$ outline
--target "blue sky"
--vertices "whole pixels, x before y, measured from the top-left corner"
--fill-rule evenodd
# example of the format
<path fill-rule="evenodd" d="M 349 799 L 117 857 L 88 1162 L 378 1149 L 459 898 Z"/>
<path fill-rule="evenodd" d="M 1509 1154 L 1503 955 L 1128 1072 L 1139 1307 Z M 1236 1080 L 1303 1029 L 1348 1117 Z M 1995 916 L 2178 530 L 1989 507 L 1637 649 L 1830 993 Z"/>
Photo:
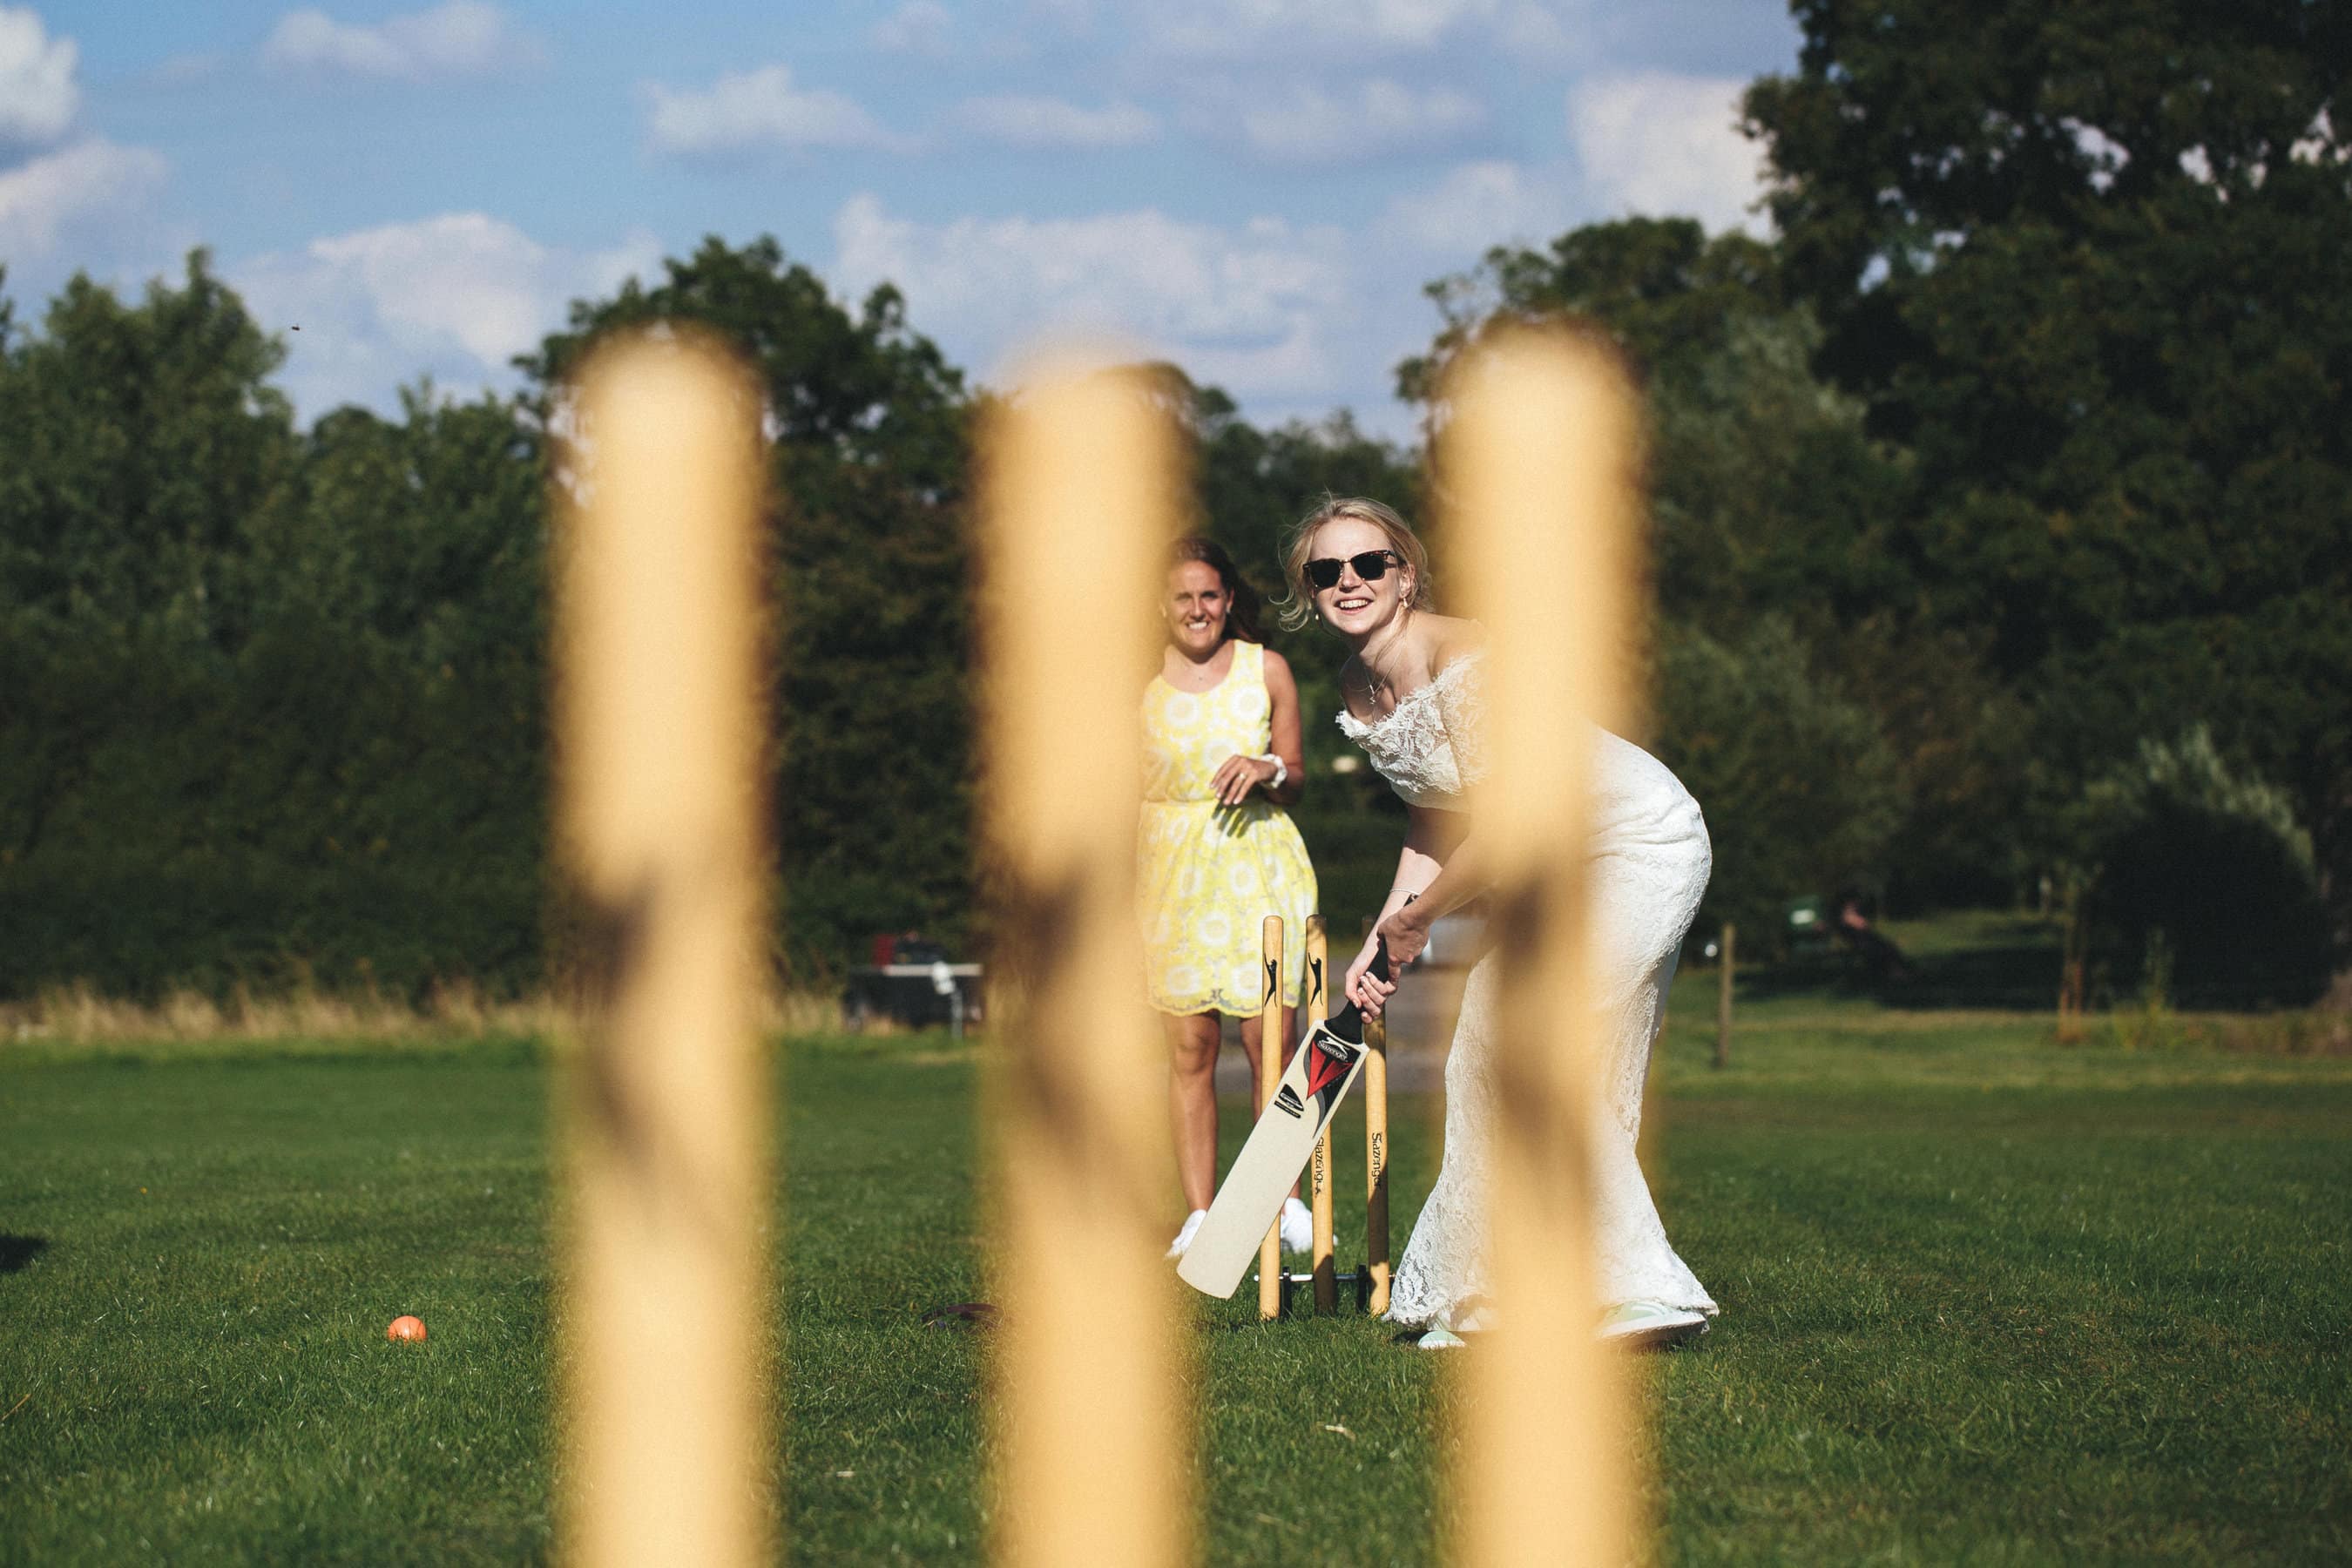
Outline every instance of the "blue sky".
<path fill-rule="evenodd" d="M 383 408 L 423 374 L 454 394 L 513 384 L 505 362 L 560 321 L 569 299 L 603 293 L 715 233 L 737 243 L 768 232 L 849 299 L 888 279 L 908 294 L 912 321 L 986 381 L 1045 333 L 1107 332 L 1232 391 L 1254 418 L 1316 417 L 1340 406 L 1391 435 L 1410 431 L 1390 373 L 1436 325 L 1422 284 L 1473 265 L 1486 247 L 1633 211 L 1754 226 L 1755 151 L 1731 131 L 1732 98 L 1746 79 L 1793 65 L 1797 31 L 1772 0 L 806 0 L 800 4 L 265 3 L 0 4 L 0 258 L 23 315 L 77 269 L 131 288 L 204 244 L 269 327 L 299 326 L 282 380 L 306 418 L 348 400 Z"/>

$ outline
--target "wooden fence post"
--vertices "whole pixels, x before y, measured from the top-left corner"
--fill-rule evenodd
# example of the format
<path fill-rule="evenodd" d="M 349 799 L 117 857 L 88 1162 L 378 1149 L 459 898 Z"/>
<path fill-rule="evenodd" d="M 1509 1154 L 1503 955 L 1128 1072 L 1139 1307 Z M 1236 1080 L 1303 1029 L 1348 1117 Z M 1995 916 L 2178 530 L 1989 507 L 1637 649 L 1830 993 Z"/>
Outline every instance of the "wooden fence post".
<path fill-rule="evenodd" d="M 1721 934 L 1717 1017 L 1717 1036 L 1713 1066 L 1719 1070 L 1728 1067 L 1730 1058 L 1736 963 L 1736 925 L 1727 921 L 1722 928 Z"/>

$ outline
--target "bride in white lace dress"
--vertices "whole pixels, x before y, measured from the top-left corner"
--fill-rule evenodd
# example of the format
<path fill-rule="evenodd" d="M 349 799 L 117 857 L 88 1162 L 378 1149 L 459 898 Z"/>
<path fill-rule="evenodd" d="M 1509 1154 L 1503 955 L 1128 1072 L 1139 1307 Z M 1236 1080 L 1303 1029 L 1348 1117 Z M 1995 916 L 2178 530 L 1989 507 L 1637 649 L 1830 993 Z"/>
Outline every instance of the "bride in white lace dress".
<path fill-rule="evenodd" d="M 1348 971 L 1345 991 L 1368 1015 L 1377 1013 L 1425 944 L 1433 920 L 1476 898 L 1488 879 L 1465 792 L 1484 773 L 1483 633 L 1476 624 L 1429 611 L 1427 553 L 1402 518 L 1376 501 L 1333 500 L 1302 523 L 1285 554 L 1295 620 L 1310 612 L 1354 648 L 1341 677 L 1345 709 L 1338 721 L 1408 805 L 1408 826 L 1394 883 L 1374 932 Z M 1637 746 L 1599 731 L 1593 787 L 1591 877 L 1603 1002 L 1613 1036 L 1606 1082 L 1614 1134 L 1600 1141 L 1593 1220 L 1604 1334 L 1656 1343 L 1702 1331 L 1717 1304 L 1669 1244 L 1635 1154 L 1646 1071 L 1678 951 L 1707 881 L 1712 852 L 1699 808 L 1670 772 Z M 1423 1343 L 1459 1343 L 1454 1331 L 1479 1328 L 1488 1309 L 1484 1248 L 1492 1161 L 1495 973 L 1491 955 L 1471 970 L 1445 1071 L 1447 1098 L 1442 1173 L 1415 1225 L 1393 1280 L 1389 1318 L 1433 1330 Z M 1392 955 L 1389 983 L 1365 973 L 1381 939 Z"/>

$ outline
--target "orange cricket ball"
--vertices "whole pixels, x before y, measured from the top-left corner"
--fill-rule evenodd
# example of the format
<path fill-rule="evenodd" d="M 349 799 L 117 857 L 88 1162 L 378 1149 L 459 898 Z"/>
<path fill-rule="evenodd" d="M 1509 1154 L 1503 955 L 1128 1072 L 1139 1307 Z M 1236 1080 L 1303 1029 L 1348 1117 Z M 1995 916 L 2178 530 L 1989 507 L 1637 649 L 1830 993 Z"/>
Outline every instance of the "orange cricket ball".
<path fill-rule="evenodd" d="M 427 1337 L 427 1331 L 422 1320 L 413 1315 L 404 1315 L 393 1321 L 387 1330 L 387 1339 L 393 1342 L 424 1342 Z"/>

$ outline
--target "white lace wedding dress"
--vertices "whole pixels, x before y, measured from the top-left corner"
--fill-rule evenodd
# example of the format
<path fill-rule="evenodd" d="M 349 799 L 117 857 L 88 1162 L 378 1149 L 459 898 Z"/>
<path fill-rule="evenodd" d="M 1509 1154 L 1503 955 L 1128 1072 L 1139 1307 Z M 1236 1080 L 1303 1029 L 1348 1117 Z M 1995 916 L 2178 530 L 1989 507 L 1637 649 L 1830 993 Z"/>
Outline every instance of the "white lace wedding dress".
<path fill-rule="evenodd" d="M 1602 995 L 1615 1041 L 1607 1070 L 1611 1133 L 1599 1147 L 1593 1224 L 1602 1304 L 1643 1300 L 1713 1314 L 1717 1306 L 1669 1244 L 1635 1154 L 1644 1083 L 1679 946 L 1707 882 L 1712 853 L 1699 808 L 1669 770 L 1631 742 L 1596 730 L 1600 751 L 1593 780 L 1591 884 L 1597 906 Z M 1486 1304 L 1485 1228 L 1491 1188 L 1496 1000 L 1494 959 L 1490 953 L 1469 974 L 1445 1071 L 1446 1102 L 1442 1172 L 1418 1218 L 1392 1282 L 1389 1319 L 1401 1323 L 1461 1327 Z M 1465 787 L 1485 773 L 1482 658 L 1475 654 L 1457 659 L 1381 719 L 1367 724 L 1342 711 L 1339 724 L 1408 805 L 1464 810 Z"/>

